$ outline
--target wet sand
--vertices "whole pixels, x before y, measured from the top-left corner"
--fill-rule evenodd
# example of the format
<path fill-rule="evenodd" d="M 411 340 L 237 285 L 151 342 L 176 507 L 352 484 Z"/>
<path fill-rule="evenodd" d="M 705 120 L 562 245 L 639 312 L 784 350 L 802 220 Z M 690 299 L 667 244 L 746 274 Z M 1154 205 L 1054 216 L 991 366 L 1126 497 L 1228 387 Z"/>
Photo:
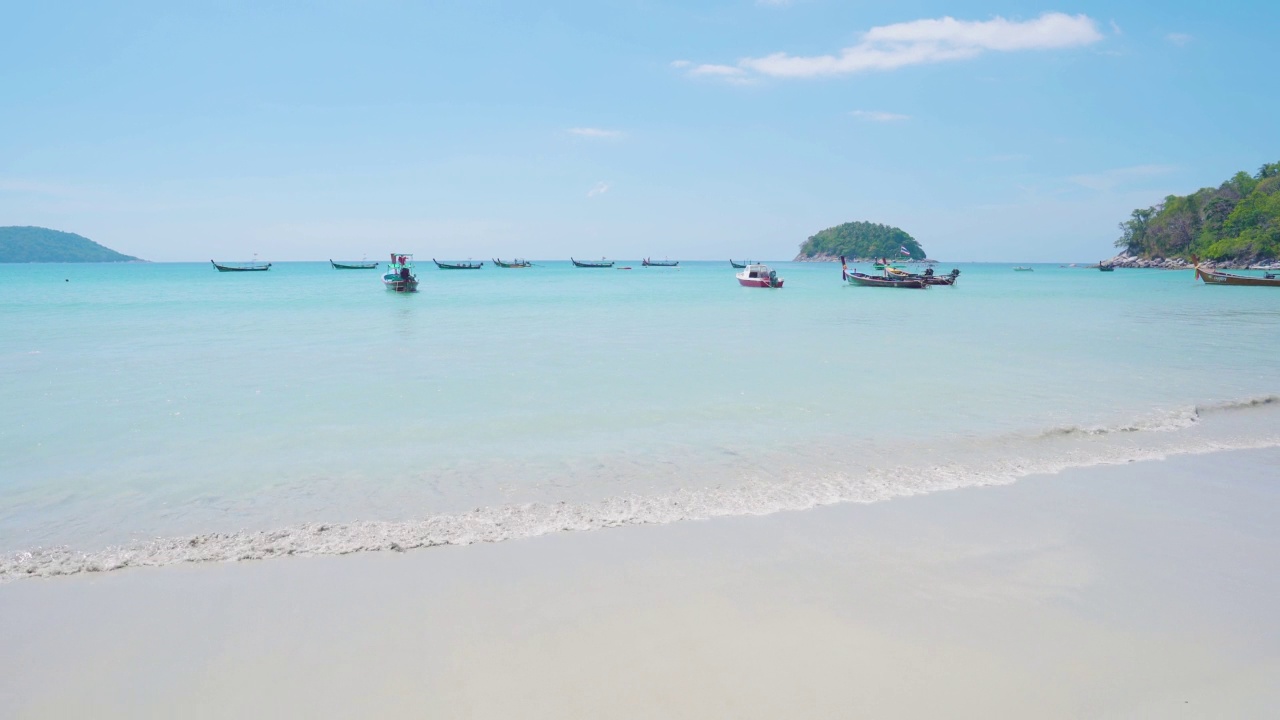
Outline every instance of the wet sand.
<path fill-rule="evenodd" d="M 274 717 L 646 718 L 651 717 L 1271 717 L 1280 700 L 1280 450 L 1253 450 L 1035 476 L 1010 486 L 969 489 L 867 505 L 843 505 L 791 513 L 564 534 L 495 544 L 389 553 L 168 567 L 8 583 L 0 587 L 0 717 L 189 718 Z"/>

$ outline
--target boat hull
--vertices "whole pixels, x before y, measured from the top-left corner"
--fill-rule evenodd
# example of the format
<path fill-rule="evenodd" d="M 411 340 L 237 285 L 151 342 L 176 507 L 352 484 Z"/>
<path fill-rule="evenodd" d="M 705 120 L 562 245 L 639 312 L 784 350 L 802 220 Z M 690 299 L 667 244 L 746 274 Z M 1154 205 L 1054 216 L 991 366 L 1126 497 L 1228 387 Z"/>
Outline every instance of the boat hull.
<path fill-rule="evenodd" d="M 380 265 L 376 262 L 363 263 L 341 264 L 330 260 L 332 268 L 338 270 L 363 270 L 376 269 Z"/>
<path fill-rule="evenodd" d="M 1280 278 L 1269 278 L 1237 275 L 1223 272 L 1196 268 L 1196 276 L 1208 285 L 1237 286 L 1264 287 L 1280 287 Z"/>
<path fill-rule="evenodd" d="M 768 288 L 781 288 L 785 282 L 782 278 L 775 281 L 771 281 L 766 278 L 737 278 L 740 285 L 745 287 Z"/>
<path fill-rule="evenodd" d="M 571 261 L 575 267 L 584 268 L 610 268 L 614 266 L 614 261 L 592 261 L 584 262 L 571 258 Z"/>
<path fill-rule="evenodd" d="M 247 272 L 266 271 L 270 269 L 271 265 L 270 263 L 263 265 L 239 266 L 229 266 L 221 265 L 211 260 L 214 267 L 220 272 Z"/>
<path fill-rule="evenodd" d="M 745 269 L 749 263 L 749 261 L 745 263 L 740 264 L 730 259 L 729 261 L 732 267 L 736 269 Z"/>
<path fill-rule="evenodd" d="M 887 278 L 852 273 L 847 277 L 849 284 L 865 287 L 877 287 L 911 289 L 924 289 L 929 287 L 929 283 L 922 279 L 905 278 L 901 279 Z"/>
<path fill-rule="evenodd" d="M 406 280 L 401 279 L 391 280 L 384 279 L 384 284 L 387 290 L 399 293 L 406 293 L 417 292 L 418 282 L 416 279 Z"/>

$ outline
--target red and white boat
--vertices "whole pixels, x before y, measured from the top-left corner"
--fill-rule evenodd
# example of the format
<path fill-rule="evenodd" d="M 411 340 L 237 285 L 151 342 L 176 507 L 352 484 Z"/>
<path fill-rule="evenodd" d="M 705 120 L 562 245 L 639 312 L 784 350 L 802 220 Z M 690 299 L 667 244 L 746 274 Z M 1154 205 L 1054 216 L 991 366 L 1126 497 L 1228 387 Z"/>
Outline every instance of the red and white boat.
<path fill-rule="evenodd" d="M 740 272 L 735 275 L 742 286 L 749 287 L 772 288 L 781 288 L 784 282 L 783 278 L 778 277 L 777 272 L 762 264 L 749 264 Z"/>

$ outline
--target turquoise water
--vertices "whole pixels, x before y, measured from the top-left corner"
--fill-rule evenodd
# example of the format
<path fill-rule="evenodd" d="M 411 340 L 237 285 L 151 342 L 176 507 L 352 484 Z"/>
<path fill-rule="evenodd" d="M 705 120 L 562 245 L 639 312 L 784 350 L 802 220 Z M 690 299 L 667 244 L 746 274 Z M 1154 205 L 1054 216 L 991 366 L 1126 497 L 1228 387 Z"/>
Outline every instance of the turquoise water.
<path fill-rule="evenodd" d="M 208 264 L 0 265 L 0 554 L 27 562 L 36 548 L 62 547 L 85 554 L 160 538 L 288 529 L 311 523 L 383 522 L 384 533 L 427 518 L 517 513 L 526 503 L 574 508 L 575 523 L 606 506 L 619 515 L 604 524 L 747 513 L 988 483 L 1061 467 L 1272 443 L 1280 430 L 1273 394 L 1280 393 L 1280 294 L 1266 289 L 1205 287 L 1186 272 L 1126 270 L 1108 273 L 1037 264 L 1033 273 L 1012 272 L 1011 265 L 961 265 L 958 286 L 906 291 L 845 286 L 838 265 L 774 263 L 787 284 L 781 291 L 740 288 L 727 261 L 645 269 L 635 260 L 630 271 L 577 269 L 562 261 L 512 270 L 442 271 L 418 265 L 422 292 L 403 296 L 384 291 L 378 271 L 334 271 L 325 263 L 278 263 L 267 273 L 217 273 Z M 676 497 L 699 508 L 643 516 Z M 536 532 L 505 525 L 494 539 Z"/>

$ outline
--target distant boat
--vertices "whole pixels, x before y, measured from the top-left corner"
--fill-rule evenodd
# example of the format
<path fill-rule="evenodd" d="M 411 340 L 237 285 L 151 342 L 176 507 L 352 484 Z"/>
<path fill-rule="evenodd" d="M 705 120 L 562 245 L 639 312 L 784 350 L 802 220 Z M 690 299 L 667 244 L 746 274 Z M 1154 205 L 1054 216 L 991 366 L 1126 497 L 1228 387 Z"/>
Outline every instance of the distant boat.
<path fill-rule="evenodd" d="M 219 272 L 242 272 L 265 271 L 270 269 L 272 263 L 242 263 L 227 265 L 229 264 L 220 264 L 211 260 L 211 262 Z"/>
<path fill-rule="evenodd" d="M 378 267 L 378 262 L 374 261 L 367 261 L 344 263 L 337 263 L 330 258 L 331 267 L 337 270 L 357 270 L 374 269 Z"/>
<path fill-rule="evenodd" d="M 1113 272 L 1115 268 L 1111 265 L 1100 262 L 1097 267 L 1100 271 L 1105 272 Z"/>
<path fill-rule="evenodd" d="M 675 267 L 679 265 L 679 261 L 669 261 L 665 260 L 661 261 L 652 261 L 646 257 L 642 262 L 642 265 L 646 267 Z"/>
<path fill-rule="evenodd" d="M 499 259 L 493 259 L 493 262 L 496 266 L 504 268 L 527 268 L 532 266 L 532 263 L 526 260 L 520 259 L 516 259 L 511 262 L 504 262 Z"/>
<path fill-rule="evenodd" d="M 746 261 L 740 264 L 730 259 L 729 261 L 732 267 L 736 269 L 745 269 L 750 262 L 751 261 Z"/>
<path fill-rule="evenodd" d="M 1032 267 L 1018 266 L 1013 268 L 1014 271 L 1025 272 L 1029 272 L 1035 270 Z"/>
<path fill-rule="evenodd" d="M 418 281 L 413 271 L 413 255 L 392 253 L 390 262 L 382 278 L 386 289 L 399 293 L 411 293 L 417 291 Z"/>
<path fill-rule="evenodd" d="M 614 261 L 601 260 L 599 261 L 578 261 L 571 257 L 571 261 L 575 267 L 586 268 L 609 268 L 614 266 Z"/>
<path fill-rule="evenodd" d="M 479 269 L 484 265 L 483 261 L 477 262 L 470 261 L 451 263 L 443 263 L 433 258 L 433 261 L 439 269 L 452 270 L 470 270 Z"/>
<path fill-rule="evenodd" d="M 776 271 L 763 264 L 751 264 L 735 275 L 741 286 L 747 287 L 770 288 L 779 288 L 783 286 L 784 280 L 778 276 Z"/>

